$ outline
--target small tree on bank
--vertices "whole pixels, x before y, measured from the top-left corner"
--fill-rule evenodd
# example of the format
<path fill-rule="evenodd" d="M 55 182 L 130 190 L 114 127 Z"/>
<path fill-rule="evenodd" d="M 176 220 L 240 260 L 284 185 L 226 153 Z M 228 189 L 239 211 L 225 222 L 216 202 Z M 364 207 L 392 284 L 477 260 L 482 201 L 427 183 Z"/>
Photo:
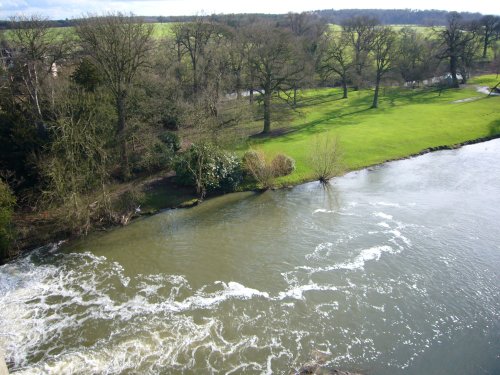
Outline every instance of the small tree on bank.
<path fill-rule="evenodd" d="M 337 137 L 331 136 L 321 137 L 317 136 L 316 139 L 314 150 L 309 157 L 309 164 L 313 172 L 314 178 L 318 180 L 322 183 L 326 183 L 332 178 L 341 174 L 344 169 L 342 161 L 343 156 L 341 148 Z"/>

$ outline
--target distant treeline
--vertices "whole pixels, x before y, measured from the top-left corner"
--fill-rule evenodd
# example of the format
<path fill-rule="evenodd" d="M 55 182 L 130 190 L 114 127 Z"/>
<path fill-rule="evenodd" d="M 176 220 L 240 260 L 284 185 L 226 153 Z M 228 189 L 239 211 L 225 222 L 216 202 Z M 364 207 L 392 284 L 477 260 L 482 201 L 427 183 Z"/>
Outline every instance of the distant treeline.
<path fill-rule="evenodd" d="M 349 9 L 337 10 L 332 9 L 328 10 L 320 10 L 311 12 L 321 17 L 325 22 L 336 24 L 341 24 L 346 20 L 356 17 L 362 16 L 373 17 L 379 20 L 382 24 L 391 25 L 423 25 L 425 26 L 446 25 L 450 12 L 441 10 L 423 10 L 401 9 L 393 9 L 389 10 L 383 9 Z M 478 19 L 482 16 L 480 13 L 463 12 L 459 13 L 464 21 L 470 21 Z"/>
<path fill-rule="evenodd" d="M 324 22 L 336 24 L 342 24 L 345 20 L 360 16 L 376 17 L 382 24 L 391 25 L 422 25 L 426 26 L 435 25 L 446 25 L 448 16 L 451 12 L 440 10 L 423 10 L 401 9 L 346 9 L 338 10 L 331 9 L 327 10 L 319 10 L 307 12 L 319 16 Z M 266 19 L 278 22 L 281 20 L 285 21 L 287 18 L 287 14 L 250 14 L 215 14 L 205 16 L 216 22 L 223 22 L 232 26 L 239 25 L 248 24 L 258 20 Z M 196 16 L 149 16 L 143 18 L 144 22 L 149 23 L 158 23 L 191 22 L 204 17 Z M 54 20 L 48 21 L 51 27 L 70 27 L 75 25 L 80 20 L 76 19 L 67 19 L 63 20 Z M 483 14 L 479 13 L 462 12 L 460 14 L 464 21 L 471 21 L 480 18 Z M 0 30 L 12 28 L 10 20 L 0 20 Z"/>

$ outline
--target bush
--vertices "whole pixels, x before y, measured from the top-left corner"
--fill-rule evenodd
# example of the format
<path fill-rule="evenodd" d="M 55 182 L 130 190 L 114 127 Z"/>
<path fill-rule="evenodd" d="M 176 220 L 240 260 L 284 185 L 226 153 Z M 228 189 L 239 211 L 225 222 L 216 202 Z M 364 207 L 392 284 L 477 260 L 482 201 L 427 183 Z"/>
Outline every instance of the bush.
<path fill-rule="evenodd" d="M 14 207 L 16 200 L 10 189 L 8 185 L 1 180 L 0 181 L 0 264 L 7 258 L 8 254 L 8 248 L 13 238 L 13 233 L 12 218 Z"/>
<path fill-rule="evenodd" d="M 180 150 L 181 144 L 179 136 L 175 133 L 170 131 L 166 131 L 159 136 L 160 141 L 173 151 L 176 152 Z"/>
<path fill-rule="evenodd" d="M 322 139 L 318 138 L 316 140 L 316 147 L 315 145 L 314 150 L 309 159 L 309 163 L 316 179 L 323 183 L 325 183 L 332 178 L 342 173 L 343 169 L 342 161 L 342 152 L 337 138 L 333 137 L 327 137 Z"/>
<path fill-rule="evenodd" d="M 242 177 L 241 169 L 239 161 L 236 155 L 224 151 L 212 144 L 208 143 L 194 144 L 181 156 L 176 164 L 176 168 L 177 182 L 184 185 L 195 187 L 198 194 L 203 198 L 207 192 L 214 191 L 229 192 L 234 191 L 241 181 Z"/>
<path fill-rule="evenodd" d="M 245 171 L 248 173 L 265 189 L 272 187 L 276 177 L 284 176 L 292 173 L 295 169 L 295 161 L 291 158 L 283 154 L 278 154 L 270 163 L 266 161 L 265 155 L 260 151 L 248 150 L 243 157 L 243 163 Z"/>
<path fill-rule="evenodd" d="M 151 172 L 160 170 L 171 166 L 174 161 L 174 151 L 163 142 L 156 141 L 156 142 L 146 148 L 141 155 L 137 154 L 132 154 L 131 159 L 132 169 L 134 173 L 139 173 L 143 171 L 147 171 Z"/>
<path fill-rule="evenodd" d="M 283 154 L 279 154 L 272 160 L 271 165 L 273 172 L 276 177 L 290 175 L 295 169 L 295 160 L 288 156 Z"/>
<path fill-rule="evenodd" d="M 172 113 L 168 113 L 164 115 L 161 119 L 161 125 L 166 129 L 174 130 L 178 130 L 179 128 L 179 119 L 176 113 L 174 112 Z"/>
<path fill-rule="evenodd" d="M 265 156 L 261 151 L 250 150 L 245 153 L 243 157 L 243 163 L 245 171 L 248 173 L 265 189 L 272 187 L 274 180 L 274 175 L 272 170 L 266 161 Z"/>

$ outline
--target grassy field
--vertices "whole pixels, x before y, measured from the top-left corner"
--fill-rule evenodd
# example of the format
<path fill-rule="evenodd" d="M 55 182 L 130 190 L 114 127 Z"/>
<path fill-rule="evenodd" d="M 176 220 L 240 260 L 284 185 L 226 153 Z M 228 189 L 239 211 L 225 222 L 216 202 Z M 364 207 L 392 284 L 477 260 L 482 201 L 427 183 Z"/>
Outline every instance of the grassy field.
<path fill-rule="evenodd" d="M 469 84 L 474 85 L 486 86 L 491 87 L 495 86 L 499 81 L 500 83 L 500 75 L 492 74 L 488 74 L 490 75 L 484 75 L 476 77 L 473 78 L 469 80 Z"/>
<path fill-rule="evenodd" d="M 350 98 L 342 101 L 340 89 L 309 90 L 302 93 L 297 114 L 288 126 L 280 126 L 276 133 L 282 135 L 251 139 L 245 147 L 261 150 L 270 157 L 278 153 L 284 153 L 296 159 L 296 172 L 277 181 L 280 185 L 294 184 L 313 179 L 308 156 L 315 151 L 317 137 L 337 137 L 343 150 L 346 170 L 352 170 L 414 154 L 431 147 L 457 144 L 470 140 L 500 134 L 500 97 L 490 97 L 476 92 L 475 87 L 471 86 L 467 88 L 448 90 L 441 92 L 429 89 L 416 90 L 396 88 L 389 88 L 382 90 L 379 109 L 369 109 L 372 99 L 372 90 L 350 92 Z M 487 86 L 495 81 L 495 75 L 476 78 L 473 83 Z M 259 124 L 254 123 L 247 125 L 255 130 Z"/>
<path fill-rule="evenodd" d="M 173 27 L 178 23 L 153 23 L 154 28 L 153 33 L 153 39 L 160 39 L 168 37 L 173 35 Z M 56 35 L 56 37 L 69 36 L 75 33 L 75 27 L 60 27 L 58 28 L 50 28 L 49 39 Z M 12 30 L 4 30 L 0 32 L 0 36 L 4 39 L 8 41 L 12 39 Z"/>

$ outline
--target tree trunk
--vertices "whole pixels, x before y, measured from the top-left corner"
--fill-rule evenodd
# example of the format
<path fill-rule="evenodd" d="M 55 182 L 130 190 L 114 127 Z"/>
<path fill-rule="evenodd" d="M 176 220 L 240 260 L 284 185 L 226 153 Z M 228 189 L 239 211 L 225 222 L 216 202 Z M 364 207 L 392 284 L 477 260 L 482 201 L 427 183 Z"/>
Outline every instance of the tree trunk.
<path fill-rule="evenodd" d="M 249 91 L 249 100 L 250 104 L 253 104 L 254 100 L 254 92 L 253 88 L 250 88 Z"/>
<path fill-rule="evenodd" d="M 242 87 L 241 80 L 241 74 L 240 70 L 238 70 L 236 76 L 236 92 L 238 101 L 240 98 L 241 100 L 241 85 Z"/>
<path fill-rule="evenodd" d="M 193 94 L 196 96 L 198 90 L 198 86 L 197 73 L 196 65 L 193 65 Z"/>
<path fill-rule="evenodd" d="M 374 97 L 373 99 L 373 103 L 371 107 L 372 108 L 378 108 L 378 99 L 379 93 L 380 79 L 378 76 L 376 82 Z"/>
<path fill-rule="evenodd" d="M 297 88 L 294 84 L 293 93 L 293 106 L 294 110 L 296 108 L 297 100 Z"/>
<path fill-rule="evenodd" d="M 120 93 L 117 98 L 117 111 L 118 117 L 117 136 L 120 143 L 121 172 L 121 177 L 125 180 L 130 179 L 130 171 L 129 166 L 127 144 L 125 132 L 126 128 L 126 112 L 125 108 L 126 104 L 126 93 Z"/>
<path fill-rule="evenodd" d="M 488 36 L 485 36 L 483 48 L 482 58 L 485 59 L 486 59 L 487 55 L 487 50 L 489 42 L 489 40 Z"/>
<path fill-rule="evenodd" d="M 348 93 L 347 84 L 345 80 L 342 80 L 343 96 L 342 98 L 345 99 L 349 98 L 348 97 Z"/>
<path fill-rule="evenodd" d="M 459 84 L 457 76 L 457 57 L 452 55 L 450 58 L 450 72 L 452 76 L 452 87 L 457 88 L 459 88 Z"/>
<path fill-rule="evenodd" d="M 262 133 L 266 134 L 270 132 L 271 127 L 271 120 L 270 115 L 271 109 L 270 111 L 271 101 L 271 94 L 270 90 L 265 90 L 264 97 L 264 127 Z"/>

